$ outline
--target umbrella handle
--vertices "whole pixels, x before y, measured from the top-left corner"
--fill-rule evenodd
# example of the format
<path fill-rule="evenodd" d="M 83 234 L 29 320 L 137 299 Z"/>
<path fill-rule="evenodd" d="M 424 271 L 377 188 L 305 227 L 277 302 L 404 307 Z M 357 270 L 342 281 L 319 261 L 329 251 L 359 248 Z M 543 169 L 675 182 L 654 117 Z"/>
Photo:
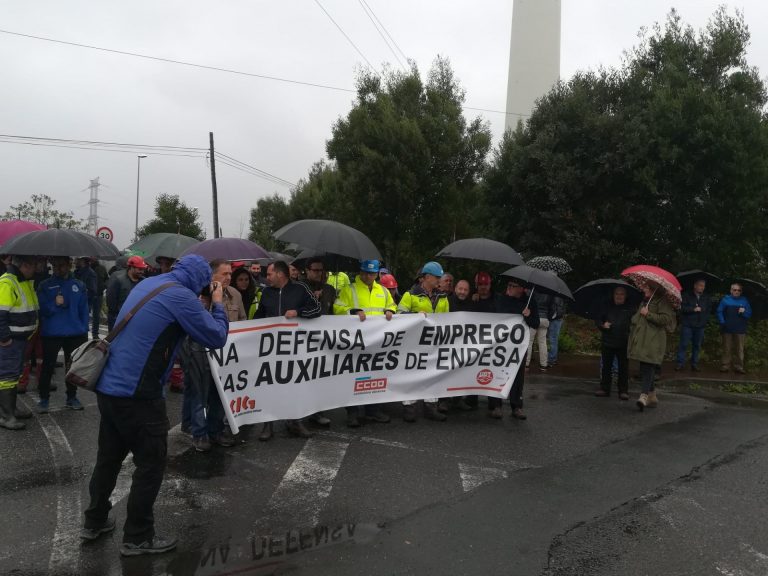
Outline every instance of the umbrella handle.
<path fill-rule="evenodd" d="M 533 286 L 529 295 L 528 302 L 527 300 L 526 308 L 529 308 L 530 303 L 535 290 L 535 286 Z"/>
<path fill-rule="evenodd" d="M 653 293 L 651 297 L 649 299 L 645 306 L 645 307 L 647 310 L 651 301 L 655 295 L 658 288 L 656 288 Z"/>

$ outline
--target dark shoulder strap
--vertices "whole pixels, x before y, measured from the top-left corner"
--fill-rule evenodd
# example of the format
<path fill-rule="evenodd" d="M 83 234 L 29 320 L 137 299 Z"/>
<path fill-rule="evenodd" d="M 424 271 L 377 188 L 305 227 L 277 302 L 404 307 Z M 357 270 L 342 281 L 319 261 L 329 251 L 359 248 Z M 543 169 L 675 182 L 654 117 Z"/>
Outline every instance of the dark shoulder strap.
<path fill-rule="evenodd" d="M 125 326 L 128 322 L 138 311 L 141 307 L 158 294 L 168 288 L 176 284 L 176 282 L 168 282 L 159 286 L 149 293 L 136 304 L 121 320 L 106 337 L 104 341 L 112 342 L 114 339 Z"/>

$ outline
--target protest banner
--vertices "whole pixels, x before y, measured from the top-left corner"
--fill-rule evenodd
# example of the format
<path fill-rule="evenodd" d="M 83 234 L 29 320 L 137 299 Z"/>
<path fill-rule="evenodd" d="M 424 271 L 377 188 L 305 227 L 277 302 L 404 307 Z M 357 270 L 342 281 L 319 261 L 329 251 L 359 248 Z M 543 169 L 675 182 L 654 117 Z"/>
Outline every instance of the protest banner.
<path fill-rule="evenodd" d="M 325 316 L 311 320 L 276 318 L 231 323 L 228 341 L 223 349 L 209 351 L 209 362 L 232 430 L 236 433 L 240 425 L 299 418 L 324 410 L 347 406 L 474 394 L 506 398 L 528 346 L 529 334 L 522 316 L 463 312 L 431 315 L 415 314 L 397 315 L 389 322 L 382 316 L 372 316 L 362 322 L 355 316 Z"/>

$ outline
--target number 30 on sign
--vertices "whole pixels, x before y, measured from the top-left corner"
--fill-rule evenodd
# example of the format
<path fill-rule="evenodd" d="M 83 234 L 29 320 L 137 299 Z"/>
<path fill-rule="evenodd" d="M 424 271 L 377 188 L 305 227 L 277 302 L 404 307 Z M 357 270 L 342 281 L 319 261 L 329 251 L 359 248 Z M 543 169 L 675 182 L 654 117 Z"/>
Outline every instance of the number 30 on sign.
<path fill-rule="evenodd" d="M 107 227 L 101 227 L 97 230 L 96 235 L 97 237 L 111 242 L 114 238 L 113 233 L 111 229 Z"/>

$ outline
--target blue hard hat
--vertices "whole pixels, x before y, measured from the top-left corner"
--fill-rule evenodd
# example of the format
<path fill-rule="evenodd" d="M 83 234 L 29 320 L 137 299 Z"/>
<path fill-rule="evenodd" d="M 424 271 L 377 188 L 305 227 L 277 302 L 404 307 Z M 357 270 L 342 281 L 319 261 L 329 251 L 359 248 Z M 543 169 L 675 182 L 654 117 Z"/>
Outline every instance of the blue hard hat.
<path fill-rule="evenodd" d="M 439 263 L 432 261 L 425 263 L 422 269 L 420 274 L 428 274 L 439 277 L 443 275 L 444 271 Z"/>
<path fill-rule="evenodd" d="M 360 270 L 364 272 L 378 273 L 380 269 L 380 262 L 377 260 L 362 260 L 360 263 Z"/>

